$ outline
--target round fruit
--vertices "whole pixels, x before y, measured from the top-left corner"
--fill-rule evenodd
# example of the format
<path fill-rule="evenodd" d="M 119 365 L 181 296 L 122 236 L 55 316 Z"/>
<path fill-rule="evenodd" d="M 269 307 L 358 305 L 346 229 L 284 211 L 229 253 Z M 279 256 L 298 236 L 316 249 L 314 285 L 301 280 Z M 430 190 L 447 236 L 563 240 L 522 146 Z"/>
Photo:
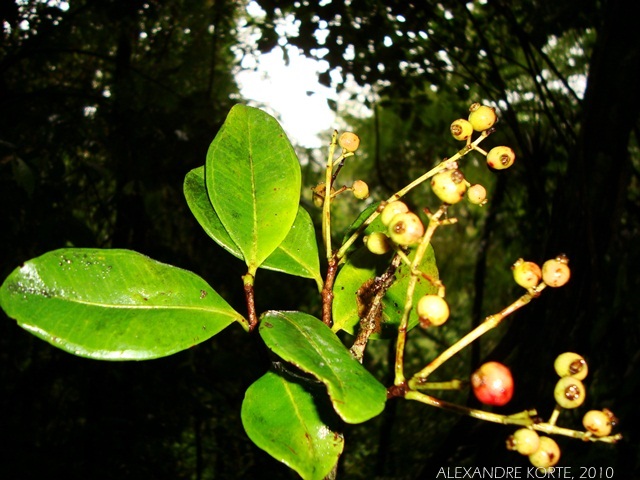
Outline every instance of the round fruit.
<path fill-rule="evenodd" d="M 529 456 L 529 460 L 533 466 L 540 468 L 547 468 L 555 466 L 560 459 L 560 450 L 558 445 L 552 438 L 545 436 L 540 436 L 540 445 L 537 451 Z"/>
<path fill-rule="evenodd" d="M 479 184 L 474 184 L 468 188 L 466 193 L 468 199 L 470 203 L 482 206 L 487 202 L 486 196 L 487 194 L 485 187 Z"/>
<path fill-rule="evenodd" d="M 516 283 L 524 288 L 529 289 L 537 286 L 540 282 L 542 275 L 540 267 L 533 262 L 522 260 L 524 259 L 518 259 L 512 267 L 513 276 Z"/>
<path fill-rule="evenodd" d="M 464 119 L 457 119 L 451 124 L 450 129 L 453 137 L 457 140 L 463 141 L 468 139 L 472 135 L 473 131 L 473 126 L 468 120 Z"/>
<path fill-rule="evenodd" d="M 536 431 L 526 428 L 521 428 L 507 438 L 507 448 L 510 450 L 514 450 L 523 455 L 529 456 L 537 451 L 540 445 L 540 438 Z"/>
<path fill-rule="evenodd" d="M 557 374 L 561 377 L 571 376 L 579 380 L 584 380 L 588 373 L 588 366 L 584 358 L 579 354 L 572 352 L 564 352 L 557 357 L 554 362 L 554 368 Z"/>
<path fill-rule="evenodd" d="M 351 132 L 344 132 L 339 136 L 338 143 L 341 148 L 348 152 L 354 152 L 358 149 L 360 142 L 359 137 L 355 134 Z"/>
<path fill-rule="evenodd" d="M 365 244 L 369 251 L 375 254 L 380 255 L 387 253 L 391 248 L 388 237 L 382 232 L 374 232 L 369 235 L 364 237 L 363 240 Z"/>
<path fill-rule="evenodd" d="M 509 147 L 503 146 L 499 146 L 491 149 L 488 153 L 486 159 L 488 166 L 496 170 L 500 170 L 508 168 L 513 165 L 516 157 L 514 151 Z"/>
<path fill-rule="evenodd" d="M 396 244 L 404 246 L 409 246 L 418 243 L 424 234 L 424 227 L 421 221 L 417 215 L 411 212 L 407 212 L 403 213 L 400 213 L 394 216 L 388 228 L 388 237 Z"/>
<path fill-rule="evenodd" d="M 400 201 L 394 201 L 387 204 L 383 209 L 380 215 L 380 219 L 384 226 L 388 226 L 395 215 L 400 213 L 404 213 L 410 211 L 406 204 Z"/>
<path fill-rule="evenodd" d="M 609 412 L 595 410 L 591 410 L 585 414 L 582 421 L 583 425 L 588 432 L 590 432 L 597 437 L 601 437 L 609 435 L 612 429 L 612 424 L 611 419 L 612 415 L 608 414 Z"/>
<path fill-rule="evenodd" d="M 445 299 L 437 295 L 424 295 L 418 301 L 416 310 L 419 317 L 421 326 L 425 328 L 429 326 L 439 326 L 445 323 L 450 315 L 449 307 Z"/>
<path fill-rule="evenodd" d="M 571 409 L 579 407 L 584 402 L 586 395 L 585 387 L 581 381 L 573 377 L 567 376 L 569 377 L 562 377 L 557 383 L 554 389 L 554 398 L 559 406 L 566 409 Z"/>
<path fill-rule="evenodd" d="M 510 370 L 502 364 L 497 362 L 487 362 L 472 374 L 471 379 L 471 384 L 476 398 L 481 402 L 488 405 L 501 406 L 509 402 L 513 395 L 514 384 Z"/>
<path fill-rule="evenodd" d="M 446 170 L 435 175 L 431 181 L 431 185 L 434 192 L 442 201 L 451 205 L 459 202 L 463 198 L 467 188 L 463 173 L 457 169 Z"/>
<path fill-rule="evenodd" d="M 325 184 L 324 182 L 317 185 L 317 186 L 312 189 L 313 193 L 313 202 L 316 207 L 322 207 L 324 203 L 325 195 L 326 191 Z M 331 187 L 331 194 L 335 193 L 335 188 Z"/>
<path fill-rule="evenodd" d="M 369 197 L 369 189 L 368 184 L 361 180 L 356 180 L 352 186 L 352 191 L 355 198 L 360 199 L 365 199 Z"/>
<path fill-rule="evenodd" d="M 542 277 L 544 282 L 550 287 L 560 287 L 564 285 L 569 281 L 571 274 L 570 269 L 568 266 L 568 260 L 566 256 L 560 255 L 554 259 L 548 260 L 542 265 Z"/>
<path fill-rule="evenodd" d="M 497 117 L 494 108 L 482 105 L 478 103 L 473 103 L 470 107 L 469 121 L 472 125 L 473 129 L 480 132 L 491 128 L 497 120 Z"/>

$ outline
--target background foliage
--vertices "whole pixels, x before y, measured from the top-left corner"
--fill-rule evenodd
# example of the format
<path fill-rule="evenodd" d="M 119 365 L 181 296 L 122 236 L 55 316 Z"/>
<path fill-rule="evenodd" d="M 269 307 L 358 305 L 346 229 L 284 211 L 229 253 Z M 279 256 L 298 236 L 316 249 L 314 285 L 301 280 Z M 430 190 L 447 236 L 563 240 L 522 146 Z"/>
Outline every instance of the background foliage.
<path fill-rule="evenodd" d="M 622 0 L 591 1 L 383 2 L 368 0 L 321 3 L 259 0 L 266 15 L 247 21 L 262 33 L 258 48 L 265 53 L 278 45 L 277 19 L 293 14 L 298 32 L 286 40 L 306 53 L 324 58 L 340 76 L 371 88 L 371 119 L 351 121 L 363 140 L 362 160 L 346 174 L 368 180 L 375 195 L 385 196 L 458 147 L 449 138 L 448 125 L 475 100 L 495 101 L 502 115 L 495 141 L 511 145 L 519 154 L 516 166 L 501 176 L 466 167 L 466 175 L 491 187 L 491 201 L 484 210 L 457 208 L 461 222 L 434 246 L 454 311 L 454 328 L 431 338 L 415 336 L 415 362 L 432 357 L 434 345 L 444 345 L 517 293 L 509 279 L 509 265 L 520 256 L 539 261 L 563 251 L 570 257 L 574 277 L 566 288 L 543 296 L 490 339 L 448 367 L 447 374 L 465 376 L 481 359 L 498 359 L 512 366 L 516 379 L 516 395 L 509 409 L 536 407 L 546 416 L 552 409 L 553 357 L 570 348 L 586 355 L 591 365 L 588 405 L 610 407 L 620 418 L 625 441 L 614 447 L 560 440 L 565 466 L 615 466 L 617 479 L 639 477 L 636 399 L 640 389 L 637 318 L 639 185 L 638 118 L 640 46 Z M 3 20 L 0 52 L 0 271 L 3 278 L 20 262 L 62 246 L 129 248 L 201 274 L 237 309 L 243 309 L 239 279 L 244 266 L 213 244 L 191 216 L 181 191 L 185 173 L 203 164 L 207 148 L 238 94 L 232 76 L 237 61 L 229 48 L 238 42 L 237 21 L 245 14 L 241 4 L 227 0 L 153 2 L 108 0 L 63 2 L 7 1 L 0 11 Z M 266 352 L 237 328 L 224 331 L 209 344 L 159 361 L 135 363 L 102 363 L 79 359 L 50 348 L 6 319 L 0 323 L 0 431 L 6 447 L 0 454 L 0 477 L 26 479 L 58 474 L 73 478 L 261 478 L 291 478 L 291 473 L 250 444 L 241 426 L 239 406 L 245 389 L 267 369 Z M 432 478 L 434 469 L 444 466 L 520 465 L 521 459 L 504 451 L 505 428 L 479 423 L 408 402 L 392 403 L 384 415 L 347 431 L 342 473 L 345 478 Z M 312 280 L 283 283 L 277 273 L 264 271 L 256 286 L 258 308 L 317 308 Z M 367 361 L 382 379 L 391 345 L 381 339 Z M 411 199 L 417 204 L 434 206 L 434 199 L 426 192 Z"/>

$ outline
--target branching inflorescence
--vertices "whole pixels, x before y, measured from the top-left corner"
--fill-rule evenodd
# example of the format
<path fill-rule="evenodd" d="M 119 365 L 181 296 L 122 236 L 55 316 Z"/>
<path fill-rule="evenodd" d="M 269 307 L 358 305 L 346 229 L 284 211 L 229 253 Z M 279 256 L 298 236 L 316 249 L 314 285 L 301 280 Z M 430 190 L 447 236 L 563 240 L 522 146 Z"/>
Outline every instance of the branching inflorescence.
<path fill-rule="evenodd" d="M 307 479 L 335 478 L 344 443 L 340 423 L 328 422 L 318 406 L 330 402 L 341 423 L 357 424 L 381 414 L 389 398 L 403 398 L 486 421 L 519 427 L 508 437 L 507 447 L 529 457 L 534 466 L 544 468 L 558 464 L 561 450 L 550 435 L 561 435 L 594 442 L 615 442 L 622 437 L 611 432 L 617 420 L 608 409 L 588 411 L 583 418 L 583 431 L 562 427 L 557 424 L 562 410 L 580 408 L 586 397 L 587 360 L 573 351 L 561 354 L 554 364 L 560 378 L 554 391 L 557 406 L 546 422 L 533 409 L 505 415 L 452 403 L 431 394 L 439 390 L 471 388 L 479 402 L 492 406 L 505 406 L 513 396 L 514 380 L 508 367 L 495 361 L 482 364 L 467 380 L 431 381 L 431 375 L 445 363 L 549 288 L 559 288 L 570 280 L 569 260 L 562 254 L 541 265 L 520 259 L 513 264 L 513 278 L 526 292 L 504 308 L 490 316 L 411 375 L 404 369 L 408 333 L 415 327 L 426 329 L 443 328 L 451 314 L 444 283 L 439 277 L 431 242 L 438 229 L 456 223 L 451 207 L 466 198 L 471 204 L 481 206 L 487 202 L 487 188 L 467 181 L 461 163 L 472 152 L 485 156 L 489 169 L 502 170 L 514 165 L 515 151 L 504 145 L 485 150 L 480 146 L 493 131 L 497 117 L 494 108 L 474 103 L 467 118 L 451 123 L 451 134 L 465 146 L 383 201 L 370 203 L 347 230 L 340 245 L 333 245 L 332 203 L 347 191 L 360 200 L 369 197 L 369 185 L 358 179 L 349 186 L 337 187 L 336 181 L 344 163 L 358 151 L 360 139 L 352 132 L 332 135 L 323 180 L 312 190 L 313 202 L 321 210 L 323 252 L 319 251 L 312 219 L 300 204 L 301 176 L 297 155 L 277 121 L 261 110 L 237 104 L 209 148 L 205 165 L 188 173 L 184 185 L 185 199 L 198 222 L 214 241 L 247 264 L 247 273 L 241 278 L 247 306 L 246 316 L 233 309 L 208 283 L 193 273 L 155 261 L 132 251 L 68 248 L 57 250 L 23 263 L 1 284 L 0 302 L 4 311 L 31 333 L 72 354 L 100 360 L 146 360 L 170 355 L 202 343 L 235 322 L 249 334 L 258 335 L 278 360 L 248 388 L 240 410 L 245 431 L 254 443 Z M 268 269 L 313 280 L 322 300 L 321 319 L 300 311 L 256 311 L 254 288 L 259 288 L 259 269 Z M 367 348 L 375 337 L 395 338 L 394 382 L 386 387 L 361 364 Z M 440 203 L 438 209 L 412 212 L 402 198 L 422 184 L 429 185 Z M 342 330 L 354 336 L 349 348 L 337 334 Z M 322 275 L 320 258 L 327 262 Z"/>

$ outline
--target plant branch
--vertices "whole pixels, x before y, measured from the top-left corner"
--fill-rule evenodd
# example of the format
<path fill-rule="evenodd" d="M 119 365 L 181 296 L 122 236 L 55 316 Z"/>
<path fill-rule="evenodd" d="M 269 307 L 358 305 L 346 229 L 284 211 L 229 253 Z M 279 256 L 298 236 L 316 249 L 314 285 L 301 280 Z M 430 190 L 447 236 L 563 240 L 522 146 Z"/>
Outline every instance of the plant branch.
<path fill-rule="evenodd" d="M 246 274 L 242 276 L 245 296 L 247 306 L 248 318 L 249 322 L 248 327 L 249 332 L 253 331 L 256 328 L 258 321 L 255 305 L 254 284 L 255 277 L 255 273 L 250 270 Z"/>
<path fill-rule="evenodd" d="M 486 333 L 500 324 L 506 317 L 527 304 L 535 297 L 537 297 L 546 286 L 543 282 L 535 290 L 528 292 L 501 311 L 488 317 L 478 326 L 446 350 L 444 351 L 422 370 L 415 374 L 409 382 L 410 388 L 415 388 L 419 385 L 426 382 L 428 376 L 448 360 L 474 341 Z"/>
<path fill-rule="evenodd" d="M 366 284 L 361 287 L 358 292 L 358 298 L 362 300 L 363 296 L 367 302 L 366 307 L 360 319 L 358 334 L 350 350 L 351 354 L 362 363 L 364 352 L 370 336 L 380 323 L 382 312 L 382 299 L 395 280 L 395 272 L 401 262 L 401 256 L 395 255 L 386 271 L 380 276 L 375 278 L 371 285 Z"/>
<path fill-rule="evenodd" d="M 421 274 L 418 268 L 436 230 L 441 224 L 440 219 L 446 212 L 448 205 L 444 204 L 440 208 L 434 215 L 430 216 L 430 221 L 421 242 L 418 246 L 413 260 L 411 266 L 411 275 L 409 279 L 403 314 L 398 329 L 398 334 L 396 344 L 395 376 L 394 385 L 398 386 L 405 384 L 404 369 L 404 352 L 406 341 L 406 336 L 410 314 L 413 307 L 413 297 L 417 281 Z"/>
<path fill-rule="evenodd" d="M 449 158 L 445 159 L 433 168 L 388 198 L 386 202 L 382 202 L 379 208 L 369 216 L 340 248 L 336 254 L 339 261 L 346 255 L 349 248 L 380 213 L 385 204 L 394 201 L 399 200 L 411 190 L 442 171 L 453 168 L 455 168 L 457 160 L 463 157 L 473 150 L 476 150 L 479 144 L 491 134 L 494 130 L 490 129 L 481 133 L 472 143 L 468 143 L 465 147 Z"/>

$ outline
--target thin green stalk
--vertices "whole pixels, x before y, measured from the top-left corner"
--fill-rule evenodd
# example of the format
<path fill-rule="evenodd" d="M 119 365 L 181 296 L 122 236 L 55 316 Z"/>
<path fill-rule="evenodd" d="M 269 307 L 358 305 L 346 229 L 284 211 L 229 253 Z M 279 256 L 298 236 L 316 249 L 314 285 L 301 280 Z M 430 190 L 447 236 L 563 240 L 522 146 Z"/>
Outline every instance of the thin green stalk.
<path fill-rule="evenodd" d="M 387 199 L 382 205 L 386 203 L 398 200 L 404 196 L 414 188 L 442 171 L 454 167 L 458 159 L 463 157 L 473 150 L 477 149 L 479 145 L 491 132 L 482 132 L 475 141 L 469 143 L 450 158 L 444 160 L 427 172 L 410 183 Z M 337 258 L 340 260 L 345 256 L 349 248 L 380 213 L 380 208 L 370 215 L 341 247 L 337 253 Z"/>
<path fill-rule="evenodd" d="M 409 383 L 409 388 L 415 388 L 426 381 L 429 376 L 433 372 L 448 360 L 477 339 L 498 325 L 509 315 L 518 309 L 529 303 L 539 292 L 533 293 L 528 292 L 500 312 L 486 318 L 484 322 L 463 337 L 450 347 L 444 351 L 428 365 L 413 376 Z"/>
<path fill-rule="evenodd" d="M 337 145 L 338 132 L 334 130 L 329 148 L 325 176 L 325 191 L 322 218 L 322 229 L 323 239 L 326 250 L 326 257 L 329 261 L 333 256 L 331 240 L 331 215 L 330 211 L 331 199 L 331 191 L 333 180 L 333 174 L 334 156 Z"/>
<path fill-rule="evenodd" d="M 427 229 L 422 238 L 421 242 L 418 246 L 411 266 L 411 275 L 408 283 L 406 297 L 403 314 L 399 325 L 396 346 L 395 375 L 394 385 L 398 386 L 405 383 L 404 368 L 404 354 L 408 324 L 411 311 L 413 307 L 413 297 L 418 278 L 422 275 L 417 268 L 421 263 L 435 231 L 440 225 L 439 219 L 446 211 L 447 206 L 443 205 L 435 214 L 431 216 Z"/>

